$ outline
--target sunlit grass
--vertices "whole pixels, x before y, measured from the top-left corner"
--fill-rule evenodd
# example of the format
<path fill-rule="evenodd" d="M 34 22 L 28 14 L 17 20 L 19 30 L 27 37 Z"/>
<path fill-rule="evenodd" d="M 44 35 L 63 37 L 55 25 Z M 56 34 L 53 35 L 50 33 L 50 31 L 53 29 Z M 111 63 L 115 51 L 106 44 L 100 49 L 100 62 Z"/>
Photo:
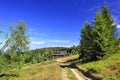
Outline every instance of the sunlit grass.
<path fill-rule="evenodd" d="M 60 59 L 60 62 L 65 62 L 69 60 L 71 60 L 78 59 L 79 55 L 77 54 L 75 55 L 67 56 Z"/>
<path fill-rule="evenodd" d="M 65 69 L 67 72 L 68 78 L 71 80 L 78 80 L 73 73 L 69 68 L 65 68 Z"/>
<path fill-rule="evenodd" d="M 92 74 L 96 76 L 101 77 L 106 79 L 110 79 L 113 80 L 111 79 L 118 80 L 118 77 L 120 80 L 120 74 L 119 76 L 120 72 L 120 53 L 117 54 L 114 54 L 109 57 L 106 59 L 98 61 L 91 62 L 83 64 L 78 65 L 79 67 L 84 69 L 84 70 L 88 71 Z"/>
<path fill-rule="evenodd" d="M 14 69 L 10 71 L 9 71 L 5 73 L 9 75 L 7 76 L 5 76 L 0 79 L 3 80 L 62 80 L 61 77 L 62 79 L 61 74 L 61 69 L 55 61 L 48 61 L 40 63 L 39 63 L 24 67 L 22 68 L 24 69 L 17 70 L 19 69 Z"/>
<path fill-rule="evenodd" d="M 62 80 L 61 77 L 62 79 L 61 74 L 61 70 L 59 66 L 55 64 L 49 64 L 51 65 L 44 66 L 44 70 L 39 73 L 36 74 L 30 77 L 29 80 Z"/>

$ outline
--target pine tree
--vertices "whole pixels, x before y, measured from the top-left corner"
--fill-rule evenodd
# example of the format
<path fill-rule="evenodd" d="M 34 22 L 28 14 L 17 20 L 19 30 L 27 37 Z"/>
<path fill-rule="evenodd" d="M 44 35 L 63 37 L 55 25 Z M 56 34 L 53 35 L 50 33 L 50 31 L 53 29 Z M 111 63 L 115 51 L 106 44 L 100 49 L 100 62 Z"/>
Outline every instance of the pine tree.
<path fill-rule="evenodd" d="M 93 44 L 92 48 L 93 50 L 91 58 L 92 56 L 92 60 L 97 60 L 105 55 L 106 49 L 107 45 L 108 47 L 109 35 L 108 37 L 109 33 L 109 30 L 106 28 L 105 19 L 104 19 L 102 14 L 100 10 L 99 9 L 95 18 L 94 25 L 94 26 L 92 30 L 93 36 Z"/>
<path fill-rule="evenodd" d="M 114 53 L 118 50 L 118 44 L 117 46 L 118 40 L 116 34 L 116 25 L 114 25 L 114 22 L 111 15 L 109 10 L 105 4 L 102 9 L 102 11 L 100 10 L 99 9 L 95 18 L 95 21 L 94 22 L 92 31 L 94 39 L 93 37 L 94 44 L 93 42 L 94 45 L 92 46 L 94 50 L 92 53 L 92 60 L 97 60 L 107 55 Z"/>
<path fill-rule="evenodd" d="M 102 11 L 103 18 L 105 19 L 106 28 L 107 28 L 109 32 L 108 36 L 109 36 L 108 46 L 110 47 L 106 47 L 106 48 L 108 55 L 111 53 L 116 53 L 118 49 L 119 43 L 118 45 L 119 42 L 117 34 L 117 28 L 115 27 L 117 27 L 114 23 L 114 21 L 111 14 L 110 15 L 110 11 L 106 4 L 104 4 Z"/>
<path fill-rule="evenodd" d="M 91 56 L 90 56 L 92 52 L 91 53 L 92 49 L 91 51 L 92 39 L 92 33 L 91 32 L 92 28 L 88 22 L 86 22 L 82 30 L 81 29 L 81 34 L 80 47 L 80 51 L 81 55 L 79 56 L 84 60 L 82 61 L 87 61 L 91 60 Z"/>
<path fill-rule="evenodd" d="M 99 9 L 96 16 L 92 27 L 90 27 L 89 23 L 86 23 L 82 31 L 81 32 L 81 40 L 80 44 L 81 43 L 80 47 L 81 51 L 80 50 L 83 61 L 86 61 L 97 60 L 104 57 L 105 56 L 112 54 L 117 52 L 119 48 L 118 49 L 119 43 L 120 42 L 116 34 L 116 26 L 108 8 L 107 8 L 106 4 L 105 4 L 102 9 L 102 10 Z"/>

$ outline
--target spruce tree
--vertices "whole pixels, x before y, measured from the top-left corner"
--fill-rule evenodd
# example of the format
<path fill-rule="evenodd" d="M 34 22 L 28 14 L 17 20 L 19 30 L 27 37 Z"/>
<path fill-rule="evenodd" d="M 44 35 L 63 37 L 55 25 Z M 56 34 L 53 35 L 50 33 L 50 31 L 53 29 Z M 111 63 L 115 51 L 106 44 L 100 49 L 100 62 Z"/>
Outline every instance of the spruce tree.
<path fill-rule="evenodd" d="M 105 20 L 106 28 L 107 28 L 109 32 L 108 37 L 109 35 L 108 47 L 106 47 L 106 48 L 108 55 L 111 53 L 116 53 L 118 49 L 119 43 L 118 45 L 119 42 L 117 34 L 117 27 L 114 23 L 114 21 L 111 14 L 110 15 L 110 11 L 106 4 L 105 3 L 102 9 L 102 13 L 103 17 Z"/>
<path fill-rule="evenodd" d="M 109 10 L 105 4 L 102 9 L 103 10 L 98 10 L 97 14 L 95 18 L 95 21 L 94 22 L 92 31 L 94 39 L 93 37 L 93 39 L 94 43 L 93 41 L 93 46 L 92 46 L 94 50 L 92 53 L 92 60 L 97 60 L 107 55 L 109 55 L 115 53 L 116 53 L 116 52 L 118 49 L 118 44 L 117 46 L 118 42 L 118 39 L 116 33 L 116 25 L 114 25 L 114 20 L 113 20 Z"/>
<path fill-rule="evenodd" d="M 97 60 L 104 57 L 104 56 L 112 54 L 117 52 L 119 48 L 118 49 L 119 44 L 119 40 L 116 34 L 116 24 L 115 26 L 114 21 L 107 6 L 105 5 L 107 4 L 105 4 L 102 9 L 102 10 L 99 9 L 96 16 L 92 26 L 91 28 L 89 23 L 86 23 L 82 31 L 81 32 L 81 39 L 80 43 L 81 43 L 80 47 L 81 45 L 80 49 L 82 50 L 80 50 L 81 56 L 84 62 L 85 61 Z"/>
<path fill-rule="evenodd" d="M 97 60 L 105 55 L 106 49 L 107 45 L 108 46 L 109 37 L 108 34 L 109 36 L 109 31 L 106 27 L 105 20 L 103 17 L 102 12 L 99 10 L 98 9 L 97 15 L 96 15 L 93 27 L 92 31 L 93 35 L 93 41 L 92 50 L 93 50 L 92 54 L 91 58 L 92 56 L 92 60 Z"/>
<path fill-rule="evenodd" d="M 88 22 L 86 22 L 82 30 L 81 29 L 81 34 L 80 47 L 80 51 L 81 55 L 79 56 L 84 60 L 82 61 L 87 61 L 91 60 L 91 56 L 89 55 L 91 55 L 91 51 L 92 39 L 92 33 L 91 32 L 92 28 Z"/>

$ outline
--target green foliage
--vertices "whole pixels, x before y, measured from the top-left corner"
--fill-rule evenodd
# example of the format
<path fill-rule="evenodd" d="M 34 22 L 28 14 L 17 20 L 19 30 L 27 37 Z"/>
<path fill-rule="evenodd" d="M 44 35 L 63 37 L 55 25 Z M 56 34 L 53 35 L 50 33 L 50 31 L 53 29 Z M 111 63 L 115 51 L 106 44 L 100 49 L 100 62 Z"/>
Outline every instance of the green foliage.
<path fill-rule="evenodd" d="M 100 71 L 99 67 L 96 66 L 96 65 L 92 65 L 95 66 L 90 68 L 87 68 L 88 72 L 93 73 L 98 73 Z M 93 68 L 95 67 L 96 67 L 97 68 Z"/>
<path fill-rule="evenodd" d="M 79 66 L 83 68 L 85 69 L 83 70 L 90 72 L 90 73 L 95 75 L 97 76 L 101 75 L 99 76 L 103 78 L 103 80 L 111 79 L 110 78 L 115 80 L 119 80 L 120 76 L 119 77 L 120 70 L 119 66 L 120 68 L 120 52 L 118 52 L 118 53 L 110 55 L 110 56 L 105 59 L 104 59 L 97 61 L 93 61 L 88 63 L 80 64 Z"/>
<path fill-rule="evenodd" d="M 105 36 L 109 38 L 108 41 L 108 46 L 110 47 L 106 47 L 107 52 L 108 54 L 107 55 L 111 54 L 112 53 L 116 53 L 117 52 L 119 48 L 118 49 L 119 43 L 117 30 L 116 26 L 117 27 L 114 23 L 114 21 L 111 14 L 110 15 L 110 10 L 108 8 L 106 4 L 104 4 L 102 11 L 103 18 L 105 19 L 106 28 L 109 30 L 109 34 L 106 34 L 109 36 Z"/>
<path fill-rule="evenodd" d="M 0 73 L 4 72 L 6 68 L 4 67 L 7 65 L 6 60 L 4 57 L 0 55 Z"/>
<path fill-rule="evenodd" d="M 94 38 L 93 39 L 94 43 L 92 44 L 94 44 L 93 49 L 94 49 L 93 54 L 94 57 L 93 60 L 96 60 L 103 57 L 104 56 L 106 51 L 107 51 L 106 48 L 108 45 L 109 38 L 109 34 L 110 34 L 108 29 L 107 28 L 106 24 L 105 23 L 105 19 L 104 19 L 102 14 L 100 10 L 99 10 L 95 18 L 94 26 L 92 30 Z"/>
<path fill-rule="evenodd" d="M 33 64 L 37 63 L 37 61 L 34 56 L 31 61 L 32 65 Z"/>
<path fill-rule="evenodd" d="M 18 23 L 14 29 L 12 28 L 14 27 L 10 26 L 10 31 L 11 31 L 10 35 L 7 39 L 4 46 L 3 45 L 2 50 L 5 52 L 1 52 L 0 55 L 0 70 L 1 68 L 0 72 L 6 72 L 6 71 L 11 69 L 14 68 L 18 68 L 18 69 L 22 68 L 22 67 L 25 62 L 25 58 L 26 58 L 23 53 L 24 52 L 27 50 L 28 50 L 30 40 L 29 42 L 29 38 L 26 34 L 26 26 L 24 22 L 19 22 L 21 23 Z"/>
<path fill-rule="evenodd" d="M 120 69 L 119 71 L 114 74 L 119 78 L 120 78 Z"/>
<path fill-rule="evenodd" d="M 77 46 L 73 45 L 71 48 L 71 54 L 78 54 L 79 52 L 79 46 Z"/>
<path fill-rule="evenodd" d="M 81 52 L 81 58 L 84 60 L 82 61 L 89 62 L 87 61 L 97 60 L 109 55 L 112 54 L 116 53 L 119 49 L 119 40 L 116 34 L 116 25 L 114 25 L 114 22 L 111 15 L 109 10 L 105 4 L 102 9 L 102 10 L 99 9 L 97 13 L 94 21 L 92 26 L 92 28 L 88 22 L 87 22 L 84 27 L 81 31 L 81 39 L 80 43 L 81 49 L 80 54 Z"/>
<path fill-rule="evenodd" d="M 92 28 L 88 22 L 86 22 L 86 23 L 81 31 L 81 35 L 80 46 L 80 52 L 81 56 L 79 57 L 82 57 L 84 61 L 87 60 L 91 60 L 92 47 L 91 47 L 93 44 L 92 37 L 93 39 L 92 35 L 92 31 L 91 33 Z"/>
<path fill-rule="evenodd" d="M 23 52 L 27 50 L 28 50 L 29 45 L 30 41 L 29 40 L 29 36 L 26 35 L 26 26 L 24 22 L 20 22 L 20 24 L 19 22 L 16 26 L 14 30 L 12 26 L 10 26 L 11 33 L 6 42 L 5 41 L 5 46 L 4 44 L 3 48 L 11 49 L 10 48 L 14 50 L 18 53 Z"/>

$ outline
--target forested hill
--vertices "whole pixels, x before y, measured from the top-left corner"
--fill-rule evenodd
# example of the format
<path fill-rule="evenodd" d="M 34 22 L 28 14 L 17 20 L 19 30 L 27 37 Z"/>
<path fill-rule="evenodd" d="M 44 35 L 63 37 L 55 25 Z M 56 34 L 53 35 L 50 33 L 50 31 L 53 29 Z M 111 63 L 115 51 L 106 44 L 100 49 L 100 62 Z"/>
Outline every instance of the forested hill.
<path fill-rule="evenodd" d="M 54 54 L 55 51 L 66 51 L 67 53 L 67 54 L 63 56 L 67 56 L 77 54 L 79 53 L 79 49 L 78 46 L 74 46 L 69 48 L 67 47 L 51 47 L 38 49 L 32 50 L 27 53 L 29 53 L 36 58 L 33 58 L 38 62 L 49 60 L 54 58 L 53 54 Z"/>
<path fill-rule="evenodd" d="M 55 50 L 56 52 L 56 50 L 63 51 L 67 51 L 67 53 L 71 54 L 78 53 L 79 49 L 78 46 L 74 46 L 70 47 L 50 47 L 42 48 L 31 50 L 30 51 L 30 52 L 35 53 L 43 53 L 47 52 L 53 54 Z"/>

